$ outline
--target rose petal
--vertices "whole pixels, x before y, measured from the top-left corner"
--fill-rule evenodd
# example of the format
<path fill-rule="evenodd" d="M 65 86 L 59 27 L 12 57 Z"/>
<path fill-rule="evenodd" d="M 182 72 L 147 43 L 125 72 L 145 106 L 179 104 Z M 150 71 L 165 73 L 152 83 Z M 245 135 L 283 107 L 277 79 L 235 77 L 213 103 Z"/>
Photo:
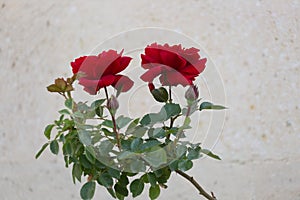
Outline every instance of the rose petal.
<path fill-rule="evenodd" d="M 149 57 L 151 56 L 141 54 L 142 63 L 142 67 L 146 69 L 150 69 L 151 67 L 155 66 L 155 64 L 159 63 L 158 62 L 155 58 Z M 151 65 L 152 63 L 153 65 Z"/>
<path fill-rule="evenodd" d="M 160 63 L 160 53 L 161 49 L 158 49 L 158 48 L 154 46 L 155 47 L 146 47 L 145 51 L 145 55 L 146 55 L 154 59 L 158 62 Z"/>
<path fill-rule="evenodd" d="M 118 90 L 121 89 L 121 92 L 128 92 L 126 91 L 130 90 L 134 83 L 131 79 L 126 76 L 122 75 L 116 75 L 115 78 L 114 83 L 113 81 L 112 86 Z"/>
<path fill-rule="evenodd" d="M 158 76 L 158 75 L 162 73 L 163 67 L 164 66 L 159 65 L 161 66 L 154 67 L 150 69 L 146 72 L 140 77 L 143 81 L 148 82 L 153 82 L 153 79 Z"/>
<path fill-rule="evenodd" d="M 192 83 L 192 81 L 189 76 L 188 78 L 179 72 L 174 70 L 173 72 L 169 72 L 165 74 L 162 74 L 159 79 L 163 86 L 164 85 L 173 86 L 178 86 L 176 85 L 180 84 L 184 86 L 193 84 Z"/>
<path fill-rule="evenodd" d="M 175 69 L 179 69 L 183 67 L 184 65 L 185 67 L 186 62 L 185 60 L 176 54 L 172 52 L 168 51 L 161 51 L 160 54 L 162 62 L 162 64 L 169 66 Z"/>
<path fill-rule="evenodd" d="M 81 65 L 78 71 L 81 72 L 83 72 L 87 78 L 92 79 L 96 79 L 97 77 L 96 69 L 98 60 L 97 56 L 87 56 L 83 63 Z"/>
<path fill-rule="evenodd" d="M 112 75 L 108 75 L 106 76 L 100 78 L 102 79 L 95 79 L 93 80 L 85 78 L 85 77 L 80 79 L 79 82 L 79 84 L 84 86 L 88 91 L 91 94 L 95 94 L 102 88 L 111 85 L 115 81 L 115 77 Z"/>
<path fill-rule="evenodd" d="M 109 74 L 116 74 L 124 70 L 129 64 L 132 58 L 130 57 L 123 56 L 125 57 L 120 57 L 113 62 L 109 67 L 108 70 L 109 68 Z M 106 74 L 106 71 L 105 72 Z"/>
<path fill-rule="evenodd" d="M 78 73 L 78 72 L 80 68 L 80 67 L 86 58 L 88 56 L 81 56 L 83 57 L 76 58 L 75 61 L 70 63 L 71 67 L 72 65 L 72 70 L 74 74 Z"/>
<path fill-rule="evenodd" d="M 198 71 L 199 73 L 203 72 L 206 66 L 205 63 L 206 65 L 207 60 L 208 59 L 204 58 L 202 59 L 201 59 L 197 62 L 194 64 L 193 64 Z"/>

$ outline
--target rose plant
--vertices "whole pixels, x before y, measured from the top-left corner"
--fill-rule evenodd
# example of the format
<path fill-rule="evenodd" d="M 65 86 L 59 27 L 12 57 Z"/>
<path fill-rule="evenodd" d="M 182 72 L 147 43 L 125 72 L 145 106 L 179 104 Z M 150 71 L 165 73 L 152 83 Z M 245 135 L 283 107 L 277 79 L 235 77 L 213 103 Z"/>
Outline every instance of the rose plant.
<path fill-rule="evenodd" d="M 48 91 L 60 94 L 65 100 L 65 108 L 58 111 L 61 116 L 45 128 L 44 134 L 48 140 L 37 154 L 36 159 L 49 146 L 52 153 L 57 155 L 61 145 L 66 167 L 72 167 L 73 182 L 82 181 L 83 176 L 88 179 L 81 189 L 80 194 L 82 199 L 92 199 L 95 193 L 96 183 L 106 188 L 112 198 L 123 199 L 131 194 L 135 198 L 143 192 L 145 185 L 149 184 L 149 199 L 155 199 L 159 197 L 161 189 L 165 189 L 171 174 L 176 173 L 188 180 L 206 199 L 216 199 L 213 193 L 208 193 L 190 176 L 185 172 L 193 167 L 193 160 L 198 159 L 205 154 L 216 159 L 221 159 L 209 150 L 201 148 L 200 142 L 195 144 L 186 140 L 186 131 L 191 128 L 191 115 L 196 112 L 212 109 L 219 110 L 226 108 L 222 106 L 200 101 L 198 88 L 194 83 L 196 77 L 203 72 L 206 66 L 206 58 L 200 58 L 199 49 L 193 48 L 184 48 L 180 45 L 171 46 L 167 44 L 162 45 L 154 43 L 147 46 L 141 57 L 141 66 L 147 71 L 139 77 L 148 84 L 150 98 L 153 98 L 162 105 L 158 112 L 145 114 L 139 118 L 134 119 L 118 114 L 119 107 L 125 103 L 118 100 L 121 94 L 129 91 L 135 83 L 130 78 L 122 73 L 130 64 L 132 58 L 123 55 L 123 50 L 119 53 L 114 50 L 104 51 L 98 55 L 83 56 L 75 59 L 71 64 L 73 75 L 68 78 L 59 78 L 47 87 Z M 82 86 L 84 91 L 96 98 L 93 102 L 76 102 L 72 94 L 76 80 Z M 172 89 L 179 85 L 187 87 L 184 97 L 186 101 L 186 105 L 181 105 L 172 99 Z M 116 91 L 113 95 L 109 93 L 109 86 Z"/>

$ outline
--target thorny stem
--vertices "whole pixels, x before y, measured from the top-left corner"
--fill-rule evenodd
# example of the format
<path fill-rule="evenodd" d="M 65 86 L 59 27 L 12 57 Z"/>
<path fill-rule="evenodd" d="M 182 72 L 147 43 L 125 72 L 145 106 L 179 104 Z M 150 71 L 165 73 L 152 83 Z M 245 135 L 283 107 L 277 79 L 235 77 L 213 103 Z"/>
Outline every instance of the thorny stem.
<path fill-rule="evenodd" d="M 193 177 L 180 170 L 176 170 L 177 173 L 186 179 L 194 185 L 199 192 L 199 194 L 204 196 L 206 199 L 211 200 L 217 200 L 217 199 L 211 191 L 211 195 L 205 191 Z"/>
<path fill-rule="evenodd" d="M 117 126 L 115 118 L 114 113 L 112 113 L 110 109 L 108 109 L 112 119 L 113 125 L 113 130 L 116 136 L 117 145 L 119 149 L 120 150 L 121 150 L 121 146 L 119 134 L 117 128 Z M 108 92 L 106 87 L 104 87 L 106 98 L 108 103 L 109 100 L 108 93 Z"/>

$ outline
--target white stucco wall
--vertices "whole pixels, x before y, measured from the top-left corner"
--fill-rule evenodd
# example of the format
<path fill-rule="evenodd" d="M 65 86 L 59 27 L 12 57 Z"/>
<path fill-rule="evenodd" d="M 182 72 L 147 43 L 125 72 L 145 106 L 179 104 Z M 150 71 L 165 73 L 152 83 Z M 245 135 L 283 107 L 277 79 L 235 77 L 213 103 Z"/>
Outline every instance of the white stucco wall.
<path fill-rule="evenodd" d="M 71 170 L 65 168 L 61 156 L 56 157 L 47 152 L 38 160 L 33 159 L 35 154 L 45 140 L 43 133 L 44 126 L 57 117 L 56 111 L 63 105 L 60 97 L 48 93 L 45 88 L 57 77 L 70 75 L 69 62 L 74 58 L 88 53 L 100 42 L 117 33 L 139 27 L 161 27 L 182 32 L 201 44 L 218 68 L 223 79 L 226 90 L 228 110 L 224 129 L 214 150 L 224 160 L 220 161 L 205 159 L 197 161 L 194 168 L 189 172 L 208 190 L 212 190 L 219 199 L 226 200 L 238 199 L 263 200 L 300 199 L 300 142 L 300 71 L 300 21 L 300 4 L 298 0 L 218 1 L 196 1 L 170 0 L 148 1 L 140 0 L 118 1 L 74 1 L 0 0 L 0 7 L 0 148 L 0 200 L 41 199 L 45 200 L 60 199 L 80 199 L 79 192 L 80 185 L 72 185 Z M 180 199 L 189 200 L 200 199 L 194 188 L 179 176 L 173 175 L 168 189 L 163 191 L 159 199 Z M 105 191 L 98 186 L 96 199 L 110 199 Z M 146 192 L 138 199 L 148 198 Z"/>

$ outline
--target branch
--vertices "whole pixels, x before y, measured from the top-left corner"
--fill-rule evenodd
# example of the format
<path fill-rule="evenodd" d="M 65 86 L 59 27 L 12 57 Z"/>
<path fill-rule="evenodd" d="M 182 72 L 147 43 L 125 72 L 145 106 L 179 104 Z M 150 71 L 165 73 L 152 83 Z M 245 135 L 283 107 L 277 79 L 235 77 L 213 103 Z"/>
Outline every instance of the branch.
<path fill-rule="evenodd" d="M 211 195 L 206 192 L 199 184 L 198 182 L 194 180 L 195 179 L 184 172 L 180 170 L 176 170 L 177 173 L 186 179 L 190 182 L 196 187 L 199 192 L 199 194 L 204 196 L 206 199 L 211 200 L 217 200 L 217 199 L 211 191 Z"/>

